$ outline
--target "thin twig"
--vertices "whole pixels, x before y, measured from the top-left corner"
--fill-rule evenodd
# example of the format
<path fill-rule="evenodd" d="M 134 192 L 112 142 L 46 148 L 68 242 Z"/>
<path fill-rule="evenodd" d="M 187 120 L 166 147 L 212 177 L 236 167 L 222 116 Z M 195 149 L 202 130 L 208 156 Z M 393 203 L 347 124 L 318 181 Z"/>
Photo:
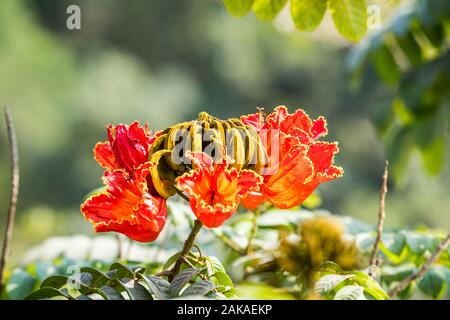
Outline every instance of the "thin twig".
<path fill-rule="evenodd" d="M 222 241 L 222 243 L 237 253 L 242 256 L 246 254 L 246 253 L 245 249 L 241 248 L 237 243 L 228 237 L 224 234 L 213 231 L 213 233 L 216 237 L 217 238 Z"/>
<path fill-rule="evenodd" d="M 378 266 L 378 252 L 382 236 L 383 231 L 383 227 L 385 216 L 385 197 L 388 190 L 387 186 L 388 182 L 388 162 L 386 159 L 385 164 L 384 171 L 382 179 L 382 184 L 380 190 L 379 211 L 378 216 L 377 233 L 374 245 L 371 253 L 370 262 L 368 273 L 371 276 L 373 276 Z"/>
<path fill-rule="evenodd" d="M 9 109 L 5 107 L 4 111 L 7 127 L 9 141 L 10 151 L 11 173 L 11 188 L 10 199 L 7 217 L 4 239 L 0 264 L 0 293 L 2 292 L 3 286 L 3 276 L 7 261 L 9 257 L 14 225 L 14 221 L 16 210 L 19 191 L 19 162 L 17 140 L 12 117 Z"/>
<path fill-rule="evenodd" d="M 155 275 L 155 276 L 162 277 L 171 277 L 173 275 L 172 271 L 166 270 L 164 271 L 162 271 L 156 274 Z"/>
<path fill-rule="evenodd" d="M 260 214 L 260 210 L 258 208 L 253 211 L 254 217 L 253 215 L 252 227 L 248 240 L 248 244 L 246 250 L 247 255 L 249 255 L 253 253 L 254 246 L 253 241 L 256 235 L 258 228 L 258 219 Z"/>
<path fill-rule="evenodd" d="M 190 200 L 189 197 L 184 194 L 183 192 L 178 189 L 176 189 L 178 195 L 188 202 L 189 204 Z"/>
<path fill-rule="evenodd" d="M 450 232 L 446 237 L 440 244 L 435 251 L 431 256 L 421 267 L 417 272 L 412 274 L 405 278 L 395 287 L 388 293 L 391 298 L 395 296 L 400 292 L 406 288 L 407 288 L 409 284 L 413 281 L 418 279 L 422 277 L 431 266 L 433 264 L 436 262 L 442 252 L 446 249 L 450 242 Z"/>
<path fill-rule="evenodd" d="M 194 223 L 194 225 L 187 239 L 185 240 L 183 248 L 172 270 L 171 269 L 172 274 L 173 275 L 169 276 L 169 280 L 172 281 L 174 276 L 176 276 L 180 271 L 181 267 L 194 243 L 195 239 L 203 225 L 201 221 L 197 219 L 196 219 Z"/>
<path fill-rule="evenodd" d="M 123 245 L 122 240 L 119 234 L 115 234 L 115 237 L 117 242 L 118 248 L 117 253 L 116 260 L 122 260 L 124 258 L 123 253 Z"/>

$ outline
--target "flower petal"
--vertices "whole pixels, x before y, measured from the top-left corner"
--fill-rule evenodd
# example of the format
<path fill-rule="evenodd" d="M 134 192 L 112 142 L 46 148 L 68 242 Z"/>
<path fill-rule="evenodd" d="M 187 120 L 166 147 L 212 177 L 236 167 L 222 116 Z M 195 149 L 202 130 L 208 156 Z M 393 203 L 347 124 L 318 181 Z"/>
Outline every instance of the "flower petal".
<path fill-rule="evenodd" d="M 111 148 L 115 156 L 118 166 L 125 169 L 128 173 L 132 173 L 135 169 L 148 160 L 148 155 L 151 144 L 155 139 L 147 127 L 142 127 L 137 121 L 129 125 L 120 124 L 116 126 L 108 126 L 108 137 Z"/>
<path fill-rule="evenodd" d="M 165 200 L 149 193 L 146 180 L 151 166 L 156 164 L 148 162 L 138 167 L 133 178 L 124 170 L 105 171 L 104 181 L 107 186 L 106 192 L 92 196 L 81 205 L 81 211 L 86 219 L 94 224 L 95 230 L 99 232 L 114 231 L 122 233 L 137 241 L 151 241 L 155 239 L 162 229 L 165 223 L 167 211 Z"/>
<path fill-rule="evenodd" d="M 115 157 L 111 148 L 109 142 L 98 142 L 94 148 L 94 158 L 104 169 L 111 170 L 117 169 L 117 163 L 115 159 Z"/>
<path fill-rule="evenodd" d="M 239 173 L 236 168 L 228 168 L 228 163 L 226 159 L 220 163 L 213 163 L 211 158 L 207 154 L 202 155 L 198 153 L 190 154 L 188 152 L 187 156 L 192 158 L 195 164 L 195 169 L 188 172 L 177 178 L 177 188 L 187 193 L 190 199 L 190 204 L 193 211 L 199 220 L 207 227 L 212 228 L 220 226 L 233 214 L 241 200 L 248 192 L 256 190 L 263 179 L 253 171 L 245 170 Z"/>

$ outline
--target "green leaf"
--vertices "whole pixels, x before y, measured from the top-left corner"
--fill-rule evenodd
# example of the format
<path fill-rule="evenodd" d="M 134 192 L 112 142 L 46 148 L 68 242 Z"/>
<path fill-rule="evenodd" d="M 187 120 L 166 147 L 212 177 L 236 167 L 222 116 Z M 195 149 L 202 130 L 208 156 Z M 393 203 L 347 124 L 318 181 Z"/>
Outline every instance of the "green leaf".
<path fill-rule="evenodd" d="M 416 232 L 406 231 L 401 232 L 403 233 L 406 239 L 406 241 L 409 247 L 416 255 L 421 256 L 426 250 L 432 251 L 433 248 L 430 248 L 430 245 L 434 247 L 434 240 L 433 242 L 429 235 L 423 234 Z"/>
<path fill-rule="evenodd" d="M 226 8 L 231 15 L 235 17 L 242 17 L 248 14 L 253 4 L 254 0 L 224 0 L 224 4 Z"/>
<path fill-rule="evenodd" d="M 367 23 L 366 25 L 367 18 L 366 5 L 364 0 L 328 0 L 328 4 L 335 26 L 342 35 L 349 40 L 354 41 L 358 41 L 365 35 L 367 28 Z"/>
<path fill-rule="evenodd" d="M 125 299 L 114 287 L 107 285 L 105 285 L 103 286 L 94 290 L 99 294 L 106 300 L 125 300 Z"/>
<path fill-rule="evenodd" d="M 143 285 L 132 279 L 122 278 L 124 279 L 119 280 L 118 282 L 118 286 L 125 290 L 131 301 L 132 300 L 153 300 L 153 298 L 148 290 Z"/>
<path fill-rule="evenodd" d="M 421 49 L 419 45 L 411 32 L 408 32 L 408 33 L 401 37 L 396 38 L 397 42 L 399 46 L 402 50 L 404 54 L 407 58 L 409 62 L 412 66 L 416 66 L 420 64 L 422 61 L 422 54 Z"/>
<path fill-rule="evenodd" d="M 273 20 L 276 16 L 286 4 L 288 0 L 255 0 L 253 4 L 252 9 L 255 14 L 258 18 L 262 20 L 267 21 Z"/>
<path fill-rule="evenodd" d="M 388 285 L 394 282 L 399 282 L 413 273 L 417 271 L 417 268 L 412 264 L 403 264 L 396 267 L 390 266 L 385 266 L 382 268 L 381 277 L 381 281 L 384 283 L 388 284 Z"/>
<path fill-rule="evenodd" d="M 235 290 L 234 285 L 231 278 L 230 277 L 227 273 L 221 271 L 217 271 L 219 272 L 214 273 L 212 277 L 213 282 L 216 286 L 217 290 L 222 293 L 228 298 L 235 296 Z"/>
<path fill-rule="evenodd" d="M 377 300 L 386 300 L 390 299 L 386 292 L 382 289 L 378 282 L 373 279 L 372 277 L 365 273 L 360 271 L 355 271 L 350 273 L 355 276 L 354 277 L 350 279 L 350 281 L 361 286 L 363 286 L 365 292 L 367 293 Z"/>
<path fill-rule="evenodd" d="M 364 294 L 364 288 L 360 286 L 354 285 L 350 285 L 344 287 L 337 292 L 334 298 L 334 300 L 367 300 Z"/>
<path fill-rule="evenodd" d="M 214 285 L 209 281 L 205 280 L 201 280 L 192 284 L 186 289 L 185 289 L 181 295 L 181 296 L 185 297 L 188 296 L 197 295 L 201 296 L 205 295 L 214 289 Z"/>
<path fill-rule="evenodd" d="M 58 275 L 54 275 L 47 278 L 42 282 L 40 287 L 42 288 L 47 287 L 55 288 L 58 289 L 66 285 L 67 285 L 68 281 L 69 281 L 69 277 L 65 276 Z"/>
<path fill-rule="evenodd" d="M 414 144 L 410 132 L 407 128 L 403 128 L 400 132 L 396 134 L 391 143 L 389 143 L 387 151 L 393 178 L 396 183 L 400 185 L 404 185 L 406 181 L 405 179 L 407 170 L 408 170 L 410 157 L 414 149 Z"/>
<path fill-rule="evenodd" d="M 130 266 L 119 263 L 115 263 L 111 265 L 110 269 L 111 271 L 115 270 L 117 271 L 116 276 L 116 277 L 121 278 L 127 277 L 130 278 L 134 278 L 134 272 L 132 268 Z"/>
<path fill-rule="evenodd" d="M 173 254 L 166 262 L 163 267 L 164 272 L 165 271 L 169 269 L 176 261 L 178 258 L 180 254 L 180 252 L 176 252 L 178 253 Z"/>
<path fill-rule="evenodd" d="M 382 236 L 382 242 L 385 247 L 391 252 L 397 255 L 400 255 L 406 243 L 406 241 L 405 237 L 401 234 L 391 233 L 387 233 Z"/>
<path fill-rule="evenodd" d="M 317 294 L 327 294 L 342 282 L 354 276 L 350 274 L 344 275 L 334 274 L 330 274 L 322 277 L 317 281 L 315 285 L 314 290 Z"/>
<path fill-rule="evenodd" d="M 5 290 L 8 297 L 13 300 L 17 300 L 22 299 L 33 290 L 36 280 L 27 272 L 21 269 L 14 269 L 11 276 L 7 281 Z"/>
<path fill-rule="evenodd" d="M 429 144 L 425 146 L 422 146 L 419 148 L 423 164 L 428 174 L 434 176 L 438 175 L 442 170 L 444 166 L 445 162 L 445 140 L 444 136 L 438 136 Z"/>
<path fill-rule="evenodd" d="M 74 299 L 68 295 L 61 290 L 55 289 L 56 288 L 44 287 L 46 288 L 41 288 L 33 292 L 27 296 L 26 295 L 25 300 L 33 300 L 50 299 L 56 297 L 62 297 L 70 300 Z"/>
<path fill-rule="evenodd" d="M 185 285 L 199 273 L 201 269 L 195 268 L 190 268 L 183 271 L 176 276 L 175 277 L 170 285 L 169 292 L 170 296 L 172 297 L 176 297 Z"/>
<path fill-rule="evenodd" d="M 88 273 L 92 275 L 92 281 L 91 286 L 94 287 L 99 287 L 103 285 L 112 279 L 112 275 L 113 273 L 109 273 L 107 274 L 95 268 L 91 267 L 84 267 L 79 270 L 83 273 Z M 113 272 L 115 273 L 116 271 Z"/>
<path fill-rule="evenodd" d="M 328 274 L 339 274 L 343 272 L 342 268 L 337 264 L 333 262 L 329 261 L 328 261 L 321 265 L 319 270 L 321 274 L 325 275 Z"/>
<path fill-rule="evenodd" d="M 387 45 L 383 43 L 374 53 L 373 57 L 373 61 L 375 70 L 380 78 L 385 82 L 390 85 L 395 85 L 398 81 L 400 77 L 400 71 L 398 66 L 394 59 L 393 55 Z"/>
<path fill-rule="evenodd" d="M 445 279 L 445 275 L 437 268 L 432 268 L 426 272 L 422 279 L 419 280 L 418 285 L 422 292 L 430 296 L 434 299 L 441 299 L 445 294 L 447 290 L 447 284 Z"/>
<path fill-rule="evenodd" d="M 325 13 L 327 5 L 327 0 L 291 0 L 291 15 L 294 22 L 297 28 L 302 31 L 306 31 L 310 32 L 317 28 L 321 22 Z"/>
<path fill-rule="evenodd" d="M 147 276 L 140 274 L 137 276 L 140 277 L 149 287 L 152 292 L 156 297 L 157 299 L 161 300 L 165 300 L 170 298 L 169 291 L 170 287 L 170 283 L 167 281 L 161 278 L 154 276 Z"/>

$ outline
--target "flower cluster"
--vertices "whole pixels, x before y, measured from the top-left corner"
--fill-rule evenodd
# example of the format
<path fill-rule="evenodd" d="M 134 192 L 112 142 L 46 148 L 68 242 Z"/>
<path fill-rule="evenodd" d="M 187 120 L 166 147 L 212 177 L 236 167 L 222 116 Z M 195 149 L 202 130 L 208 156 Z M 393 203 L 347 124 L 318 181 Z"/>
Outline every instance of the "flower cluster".
<path fill-rule="evenodd" d="M 86 219 L 93 223 L 97 232 L 116 231 L 138 241 L 146 242 L 155 240 L 164 226 L 167 214 L 166 199 L 178 192 L 188 198 L 193 212 L 206 227 L 219 227 L 235 212 L 240 204 L 249 209 L 254 209 L 264 202 L 269 202 L 279 208 L 290 208 L 301 204 L 321 183 L 337 178 L 343 174 L 343 169 L 333 165 L 334 156 L 338 151 L 337 144 L 317 140 L 327 134 L 325 118 L 321 117 L 314 121 L 301 109 L 290 115 L 286 107 L 278 107 L 268 115 L 259 112 L 236 119 L 220 120 L 202 112 L 197 120 L 182 123 L 153 134 L 147 126 L 143 127 L 137 122 L 127 125 L 122 124 L 107 127 L 108 141 L 97 144 L 94 149 L 94 157 L 105 170 L 103 178 L 106 190 L 87 199 L 81 206 L 81 210 Z"/>

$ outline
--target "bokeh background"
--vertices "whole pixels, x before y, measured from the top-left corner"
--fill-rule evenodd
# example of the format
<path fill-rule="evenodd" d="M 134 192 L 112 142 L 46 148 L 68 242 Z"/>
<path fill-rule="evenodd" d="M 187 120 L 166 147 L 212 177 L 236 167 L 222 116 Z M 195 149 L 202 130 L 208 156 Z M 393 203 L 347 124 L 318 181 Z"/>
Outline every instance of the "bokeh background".
<path fill-rule="evenodd" d="M 255 111 L 256 106 L 269 111 L 277 105 L 287 105 L 292 110 L 302 106 L 313 118 L 323 114 L 328 120 L 330 134 L 326 139 L 339 141 L 341 150 L 335 161 L 345 169 L 344 177 L 319 188 L 322 207 L 336 214 L 346 214 L 374 224 L 377 218 L 379 188 L 386 151 L 373 124 L 374 116 L 392 100 L 392 90 L 369 75 L 360 90 L 352 90 L 345 61 L 354 44 L 342 39 L 327 20 L 312 34 L 298 32 L 283 14 L 273 23 L 264 23 L 251 16 L 237 20 L 227 13 L 221 1 L 202 0 L 126 1 L 115 0 L 97 1 L 4 0 L 0 2 L 0 104 L 9 106 L 13 113 L 20 146 L 21 189 L 13 249 L 15 259 L 29 247 L 40 242 L 48 236 L 80 233 L 93 234 L 91 225 L 84 220 L 79 211 L 79 205 L 87 193 L 100 185 L 101 169 L 92 158 L 92 149 L 96 142 L 106 139 L 105 126 L 110 123 L 148 122 L 154 131 L 177 122 L 192 119 L 202 110 L 219 117 L 235 117 Z M 410 161 L 404 184 L 391 183 L 387 199 L 386 227 L 421 226 L 450 229 L 450 167 L 447 155 L 443 169 L 437 177 L 424 174 L 416 154 Z M 0 124 L 0 230 L 3 230 L 9 195 L 9 159 L 5 125 Z M 70 31 L 66 27 L 66 7 L 73 2 L 81 6 L 82 29 Z M 383 18 L 389 15 L 393 8 L 388 5 L 383 8 Z"/>

